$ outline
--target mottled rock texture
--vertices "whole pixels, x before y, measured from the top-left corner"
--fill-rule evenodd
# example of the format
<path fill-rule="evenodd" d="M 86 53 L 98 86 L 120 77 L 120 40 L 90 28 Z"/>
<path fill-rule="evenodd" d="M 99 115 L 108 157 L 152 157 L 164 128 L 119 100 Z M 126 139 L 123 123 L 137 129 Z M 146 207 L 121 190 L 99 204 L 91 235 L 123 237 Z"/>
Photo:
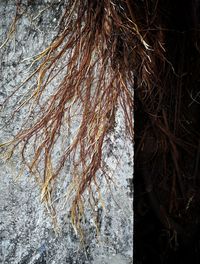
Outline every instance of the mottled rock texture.
<path fill-rule="evenodd" d="M 8 163 L 1 157 L 0 164 L 0 263 L 9 264 L 36 264 L 43 263 L 54 264 L 75 263 L 128 264 L 132 263 L 133 222 L 132 199 L 133 155 L 133 145 L 123 134 L 124 128 L 123 119 L 119 110 L 115 131 L 110 134 L 106 141 L 107 147 L 106 161 L 113 175 L 114 183 L 110 188 L 105 183 L 102 176 L 102 195 L 105 206 L 100 205 L 96 210 L 100 224 L 100 232 L 97 237 L 92 212 L 88 209 L 86 213 L 86 220 L 84 225 L 85 235 L 85 242 L 82 246 L 71 224 L 69 214 L 69 204 L 62 204 L 60 197 L 64 197 L 67 176 L 70 172 L 70 163 L 66 168 L 58 184 L 56 205 L 58 210 L 58 229 L 56 233 L 52 223 L 51 218 L 40 200 L 40 191 L 32 176 L 22 169 L 18 153 L 14 154 L 13 158 Z M 43 50 L 51 41 L 57 32 L 57 25 L 62 13 L 64 1 L 48 1 L 44 0 L 30 1 L 22 1 L 27 10 L 17 24 L 15 33 L 0 51 L 0 104 L 30 73 L 29 67 L 31 63 L 30 58 Z M 29 86 L 25 86 L 14 95 L 12 99 L 0 112 L 0 143 L 6 141 L 16 133 L 26 115 L 26 107 L 17 113 L 13 122 L 8 121 L 16 104 Z M 15 13 L 15 1 L 0 0 L 0 46 L 5 39 Z"/>

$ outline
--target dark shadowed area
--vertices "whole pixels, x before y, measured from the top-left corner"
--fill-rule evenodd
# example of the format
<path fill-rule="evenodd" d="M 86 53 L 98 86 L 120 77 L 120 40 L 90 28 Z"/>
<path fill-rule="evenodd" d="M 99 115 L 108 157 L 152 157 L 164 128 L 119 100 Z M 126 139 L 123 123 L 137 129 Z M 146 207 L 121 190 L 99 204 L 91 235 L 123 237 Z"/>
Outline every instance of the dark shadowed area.
<path fill-rule="evenodd" d="M 135 264 L 152 263 L 181 263 L 200 263 L 200 155 L 200 90 L 199 86 L 200 82 L 200 19 L 200 1 L 164 1 L 137 1 L 138 12 L 137 23 L 141 23 L 148 39 L 157 39 L 152 44 L 157 51 L 162 45 L 163 49 L 158 55 L 155 51 L 151 58 L 154 64 L 152 69 L 151 88 L 144 97 L 139 82 L 135 89 L 135 176 L 134 180 L 135 196 L 135 247 L 134 251 L 135 257 Z"/>

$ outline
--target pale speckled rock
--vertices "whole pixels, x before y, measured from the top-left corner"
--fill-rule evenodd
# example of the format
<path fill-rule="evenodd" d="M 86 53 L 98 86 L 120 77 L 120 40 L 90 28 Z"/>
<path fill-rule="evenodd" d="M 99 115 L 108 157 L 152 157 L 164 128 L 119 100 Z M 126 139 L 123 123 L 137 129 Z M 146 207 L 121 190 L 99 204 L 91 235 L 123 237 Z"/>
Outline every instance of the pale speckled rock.
<path fill-rule="evenodd" d="M 81 245 L 70 223 L 67 204 L 63 210 L 63 204 L 59 204 L 59 197 L 64 196 L 66 182 L 61 178 L 57 191 L 59 215 L 58 214 L 59 234 L 55 233 L 49 217 L 44 206 L 40 201 L 40 194 L 34 179 L 25 171 L 20 178 L 16 177 L 20 174 L 20 161 L 16 153 L 11 161 L 6 163 L 0 159 L 0 263 L 9 264 L 37 264 L 41 263 L 54 264 L 76 263 L 81 264 L 128 264 L 132 263 L 133 233 L 132 188 L 131 179 L 133 175 L 133 145 L 128 139 L 122 136 L 124 128 L 123 120 L 119 110 L 115 132 L 110 134 L 106 142 L 107 150 L 106 160 L 111 170 L 114 170 L 116 186 L 112 186 L 112 196 L 109 189 L 102 180 L 102 194 L 105 204 L 105 208 L 99 207 L 96 211 L 100 220 L 100 233 L 98 239 L 95 234 L 95 227 L 91 217 L 91 211 L 87 212 L 85 225 L 86 239 L 85 246 Z M 56 32 L 56 26 L 62 11 L 64 1 L 58 1 L 51 7 L 43 12 L 39 18 L 31 22 L 31 16 L 35 17 L 41 8 L 45 8 L 50 1 L 33 1 L 27 11 L 27 15 L 20 20 L 17 29 L 16 34 L 6 46 L 0 50 L 0 104 L 25 77 L 28 73 L 26 70 L 31 62 L 22 60 L 36 54 L 49 44 Z M 16 117 L 15 121 L 4 126 L 10 115 L 14 105 L 20 98 L 23 90 L 14 95 L 13 100 L 0 113 L 0 143 L 5 141 L 17 132 L 26 114 L 26 109 L 19 112 Z M 5 37 L 15 11 L 14 1 L 0 0 L 0 46 Z M 117 162 L 114 156 L 120 157 L 120 163 L 115 171 Z M 69 173 L 69 163 L 66 167 L 65 174 Z M 27 0 L 24 4 L 32 2 Z"/>

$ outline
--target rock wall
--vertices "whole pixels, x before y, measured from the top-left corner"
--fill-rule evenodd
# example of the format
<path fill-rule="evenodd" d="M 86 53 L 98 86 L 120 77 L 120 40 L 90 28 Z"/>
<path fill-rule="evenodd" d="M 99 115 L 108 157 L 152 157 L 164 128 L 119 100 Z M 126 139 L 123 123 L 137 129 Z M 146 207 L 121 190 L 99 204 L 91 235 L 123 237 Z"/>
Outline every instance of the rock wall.
<path fill-rule="evenodd" d="M 70 222 L 68 203 L 64 206 L 58 202 L 58 229 L 56 233 L 49 215 L 41 201 L 38 187 L 34 179 L 27 171 L 22 169 L 19 157 L 16 152 L 10 161 L 5 162 L 3 151 L 1 149 L 0 172 L 0 263 L 9 264 L 36 264 L 43 263 L 54 264 L 75 263 L 128 264 L 132 263 L 133 233 L 132 191 L 133 161 L 133 144 L 123 135 L 124 125 L 120 111 L 118 111 L 117 124 L 114 131 L 109 136 L 107 140 L 107 163 L 113 173 L 114 184 L 109 187 L 102 180 L 102 195 L 105 206 L 99 206 L 96 211 L 100 221 L 100 232 L 97 237 L 94 222 L 89 209 L 86 213 L 85 234 L 85 243 L 81 244 L 79 239 Z M 63 11 L 64 1 L 48 1 L 44 0 L 30 1 L 22 1 L 25 12 L 23 16 L 18 20 L 15 32 L 0 50 L 0 105 L 30 73 L 31 58 L 43 50 L 51 41 L 57 32 L 57 25 Z M 16 104 L 22 97 L 29 86 L 25 86 L 17 92 L 0 112 L 0 143 L 4 142 L 16 134 L 26 115 L 26 107 L 17 112 L 14 120 L 8 120 Z M 5 42 L 15 13 L 15 1 L 0 0 L 0 46 Z M 58 184 L 57 197 L 64 196 L 64 183 L 70 170 L 66 168 L 65 173 Z"/>

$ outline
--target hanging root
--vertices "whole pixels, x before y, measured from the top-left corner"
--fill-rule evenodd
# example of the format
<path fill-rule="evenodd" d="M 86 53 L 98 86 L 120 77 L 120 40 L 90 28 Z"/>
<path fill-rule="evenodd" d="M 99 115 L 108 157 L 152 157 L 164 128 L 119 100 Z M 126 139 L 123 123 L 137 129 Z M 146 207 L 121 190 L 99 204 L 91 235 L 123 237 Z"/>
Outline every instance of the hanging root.
<path fill-rule="evenodd" d="M 147 76 L 150 71 L 149 48 L 133 18 L 133 8 L 130 1 L 86 1 L 74 0 L 67 3 L 64 14 L 60 23 L 60 31 L 49 47 L 35 57 L 32 65 L 38 65 L 30 76 L 24 81 L 23 86 L 30 80 L 36 77 L 37 81 L 33 93 L 19 105 L 13 116 L 20 109 L 30 104 L 29 112 L 26 121 L 14 138 L 8 145 L 13 151 L 20 146 L 23 163 L 27 166 L 30 172 L 34 174 L 39 174 L 38 180 L 41 187 L 41 197 L 52 209 L 51 195 L 55 185 L 55 181 L 66 163 L 70 159 L 73 187 L 70 194 L 73 198 L 71 213 L 73 225 L 80 229 L 80 218 L 84 211 L 84 200 L 83 195 L 87 189 L 93 198 L 90 206 L 94 207 L 100 197 L 100 190 L 98 179 L 103 171 L 105 171 L 103 150 L 106 137 L 113 127 L 115 122 L 116 111 L 120 107 L 123 111 L 127 134 L 133 140 L 133 88 L 135 71 L 138 67 L 138 62 L 144 61 L 140 69 Z M 68 128 L 76 119 L 79 121 L 79 125 L 74 132 L 70 144 L 64 144 L 60 155 L 54 163 L 56 145 L 61 136 L 61 132 L 67 121 Z M 64 72 L 61 81 L 53 90 L 49 96 L 47 92 L 52 82 L 60 71 Z M 18 91 L 19 87 L 7 98 L 5 104 Z M 27 122 L 31 117 L 35 117 L 33 123 Z M 35 152 L 30 156 L 32 147 Z M 68 136 L 66 132 L 66 142 Z"/>

